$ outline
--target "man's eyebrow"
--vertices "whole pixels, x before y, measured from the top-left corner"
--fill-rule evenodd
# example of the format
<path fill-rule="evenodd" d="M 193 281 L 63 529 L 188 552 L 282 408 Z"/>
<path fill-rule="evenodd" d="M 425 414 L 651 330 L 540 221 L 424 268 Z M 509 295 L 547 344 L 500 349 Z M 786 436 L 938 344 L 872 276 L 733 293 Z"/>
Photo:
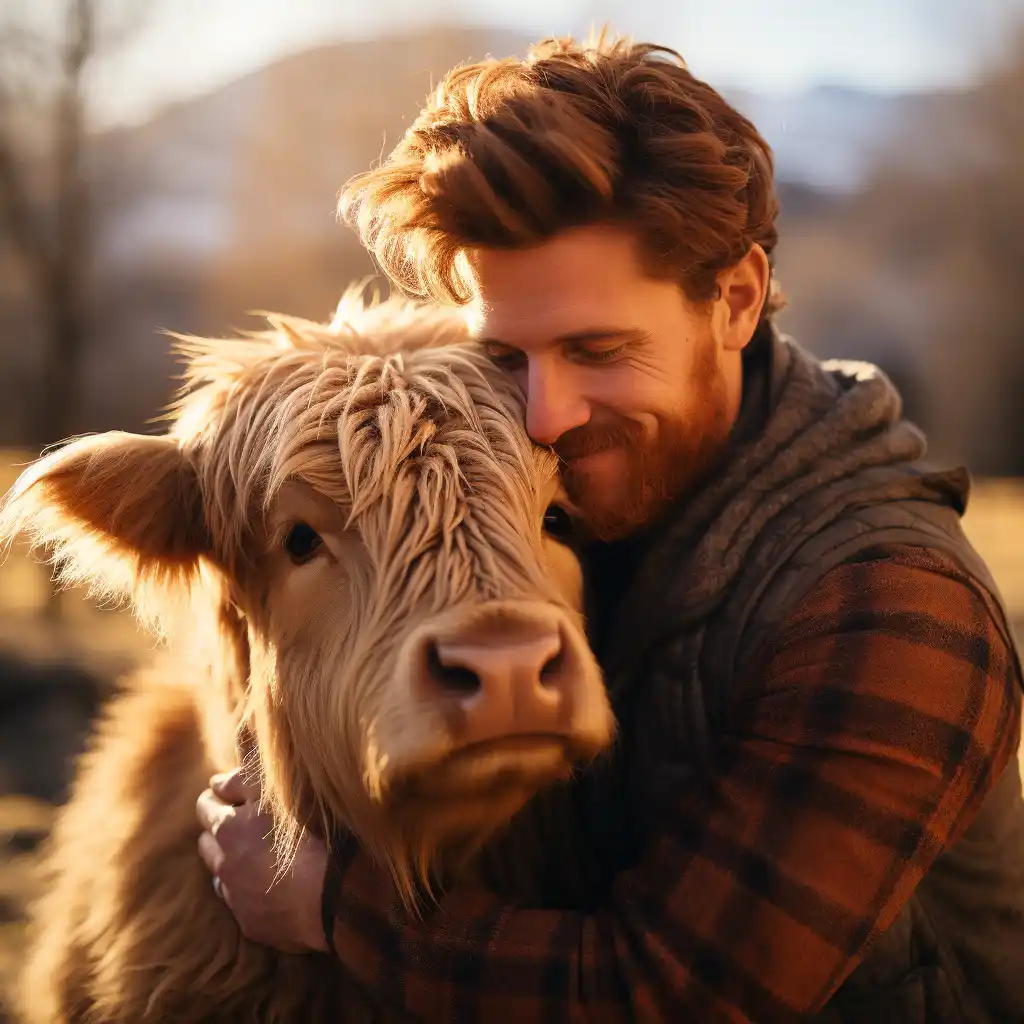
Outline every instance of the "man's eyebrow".
<path fill-rule="evenodd" d="M 636 339 L 646 336 L 646 332 L 638 328 L 601 328 L 595 327 L 575 331 L 560 335 L 555 340 L 562 343 L 571 342 Z"/>
<path fill-rule="evenodd" d="M 551 340 L 551 344 L 556 345 L 569 343 L 574 344 L 598 341 L 620 340 L 624 341 L 640 339 L 647 336 L 648 332 L 635 328 L 590 327 L 561 334 Z M 493 336 L 486 336 L 479 339 L 483 345 L 492 345 L 508 348 L 517 348 L 514 344 Z"/>

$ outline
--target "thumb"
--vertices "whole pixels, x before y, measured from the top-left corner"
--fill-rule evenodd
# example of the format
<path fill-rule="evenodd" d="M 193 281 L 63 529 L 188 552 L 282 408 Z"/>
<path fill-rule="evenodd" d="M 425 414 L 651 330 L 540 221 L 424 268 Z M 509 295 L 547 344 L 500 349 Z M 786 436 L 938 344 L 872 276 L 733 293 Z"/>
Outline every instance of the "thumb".
<path fill-rule="evenodd" d="M 261 794 L 260 786 L 256 782 L 247 781 L 241 767 L 237 767 L 229 771 L 213 775 L 210 780 L 210 786 L 215 795 L 221 800 L 226 803 L 238 806 L 250 801 L 255 802 L 259 801 Z"/>

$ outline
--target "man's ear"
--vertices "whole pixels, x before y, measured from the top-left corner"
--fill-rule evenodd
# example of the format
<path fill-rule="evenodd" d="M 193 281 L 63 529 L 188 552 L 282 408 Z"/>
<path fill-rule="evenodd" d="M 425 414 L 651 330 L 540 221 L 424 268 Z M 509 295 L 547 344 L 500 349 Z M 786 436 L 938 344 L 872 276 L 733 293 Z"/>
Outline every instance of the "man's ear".
<path fill-rule="evenodd" d="M 174 438 L 112 432 L 75 439 L 27 468 L 0 505 L 0 550 L 23 534 L 35 545 L 46 547 L 60 565 L 60 579 L 66 584 L 86 583 L 100 597 L 144 604 L 145 592 L 156 586 L 165 591 L 189 584 L 209 546 L 198 479 L 191 461 Z"/>
<path fill-rule="evenodd" d="M 741 260 L 733 266 L 722 271 L 718 277 L 720 296 L 714 307 L 715 333 L 725 351 L 739 352 L 745 348 L 755 333 L 770 286 L 771 272 L 768 258 L 761 246 L 755 243 Z"/>

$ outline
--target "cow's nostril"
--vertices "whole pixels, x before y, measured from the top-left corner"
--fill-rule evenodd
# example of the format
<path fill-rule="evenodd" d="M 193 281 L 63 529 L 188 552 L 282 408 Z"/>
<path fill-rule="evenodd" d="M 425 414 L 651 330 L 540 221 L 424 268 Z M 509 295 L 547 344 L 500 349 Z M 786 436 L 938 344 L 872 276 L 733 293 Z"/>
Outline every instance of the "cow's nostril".
<path fill-rule="evenodd" d="M 558 677 L 564 665 L 565 660 L 564 655 L 564 647 L 560 646 L 558 650 L 544 662 L 540 672 L 540 681 L 542 685 L 547 686 L 553 685 L 558 681 Z"/>
<path fill-rule="evenodd" d="M 430 642 L 427 648 L 427 667 L 429 676 L 444 692 L 460 696 L 470 696 L 481 690 L 481 680 L 474 670 L 459 664 L 444 664 L 436 643 Z"/>

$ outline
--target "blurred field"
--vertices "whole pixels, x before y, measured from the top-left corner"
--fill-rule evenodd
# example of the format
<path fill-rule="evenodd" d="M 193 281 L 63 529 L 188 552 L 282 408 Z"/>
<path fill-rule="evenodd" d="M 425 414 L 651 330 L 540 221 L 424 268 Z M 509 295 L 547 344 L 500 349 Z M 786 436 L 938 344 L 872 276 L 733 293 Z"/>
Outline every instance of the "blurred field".
<path fill-rule="evenodd" d="M 153 649 L 153 641 L 140 633 L 126 612 L 96 609 L 75 591 L 64 596 L 59 624 L 40 614 L 47 597 L 46 569 L 27 558 L 24 552 L 16 549 L 0 568 L 0 651 L 12 651 L 32 663 L 71 663 L 84 666 L 101 678 L 112 678 Z M 35 891 L 33 871 L 36 850 L 52 819 L 53 809 L 49 803 L 4 790 L 0 774 L 0 1024 L 4 1021 L 3 1001 L 20 962 L 23 931 L 20 919 L 25 902 Z M 1012 613 L 1018 636 L 1024 637 L 1024 480 L 984 480 L 976 483 L 964 526 L 991 566 Z M 12 453 L 0 457 L 0 494 L 8 488 L 28 456 Z M 0 763 L 12 753 L 0 749 Z"/>

